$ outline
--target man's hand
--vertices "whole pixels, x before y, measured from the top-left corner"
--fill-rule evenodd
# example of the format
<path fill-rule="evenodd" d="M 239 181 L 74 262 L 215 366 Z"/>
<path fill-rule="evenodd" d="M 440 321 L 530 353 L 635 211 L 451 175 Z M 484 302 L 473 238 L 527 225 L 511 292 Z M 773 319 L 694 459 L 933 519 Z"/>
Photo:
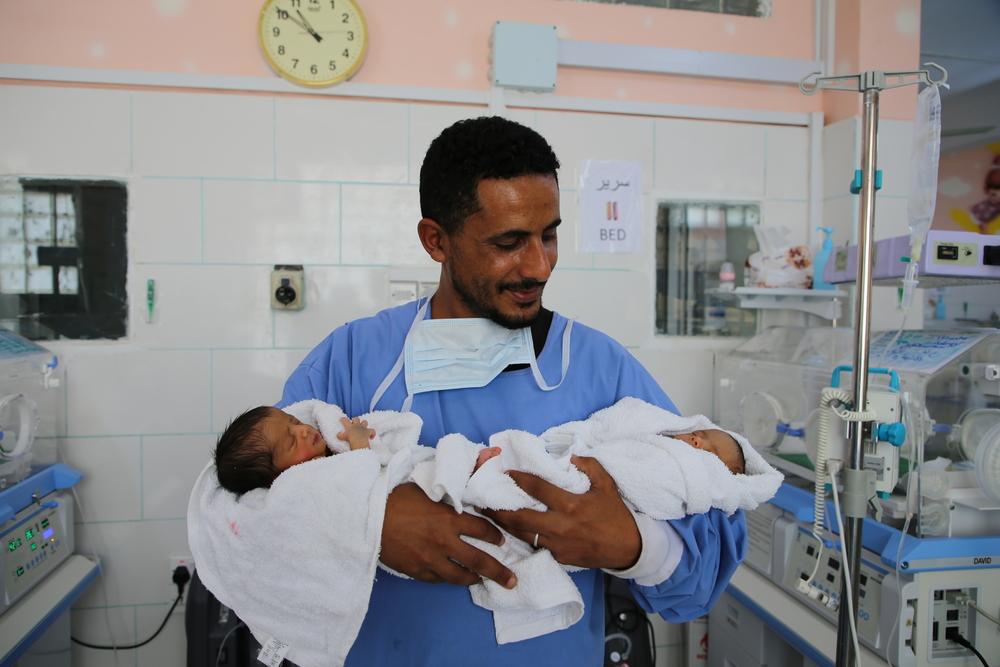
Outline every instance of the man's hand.
<path fill-rule="evenodd" d="M 526 509 L 514 511 L 482 511 L 507 531 L 528 543 L 549 550 L 558 562 L 579 567 L 624 570 L 635 564 L 641 552 L 642 542 L 634 518 L 622 500 L 614 481 L 597 460 L 587 457 L 573 457 L 572 462 L 591 479 L 591 489 L 583 494 L 570 493 L 534 475 L 518 471 L 507 471 L 519 487 L 548 507 L 547 513 Z"/>
<path fill-rule="evenodd" d="M 380 559 L 386 566 L 421 581 L 438 583 L 444 582 L 468 586 L 480 582 L 481 577 L 492 579 L 504 587 L 513 588 L 516 584 L 516 578 L 512 572 L 491 556 L 460 539 L 461 534 L 498 545 L 504 541 L 499 530 L 485 519 L 468 514 L 458 514 L 449 506 L 430 500 L 417 485 L 409 483 L 397 487 L 388 497 L 382 533 L 382 547 Z"/>

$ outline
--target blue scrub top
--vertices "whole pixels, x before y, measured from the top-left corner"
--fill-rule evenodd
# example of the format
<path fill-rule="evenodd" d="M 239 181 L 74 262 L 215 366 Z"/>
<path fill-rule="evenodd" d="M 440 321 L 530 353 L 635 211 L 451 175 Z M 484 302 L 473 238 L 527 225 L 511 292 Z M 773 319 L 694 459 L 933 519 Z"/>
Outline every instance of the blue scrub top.
<path fill-rule="evenodd" d="M 585 606 L 584 618 L 569 628 L 526 641 L 497 645 L 491 612 L 473 604 L 467 587 L 406 580 L 378 570 L 368 611 L 345 665 L 350 667 L 463 666 L 503 667 L 532 664 L 578 666 L 603 664 L 604 609 L 601 571 L 585 570 L 571 575 L 580 590 Z M 459 432 L 475 442 L 487 442 L 490 434 L 512 428 L 538 434 L 555 425 L 581 419 L 630 395 L 676 412 L 677 408 L 637 360 L 612 338 L 576 322 L 572 331 L 570 365 L 563 385 L 547 393 L 538 388 L 529 369 L 504 372 L 485 387 L 416 394 L 411 409 L 424 420 L 420 443 L 432 446 L 445 434 Z M 340 406 L 351 416 L 367 413 L 372 396 L 397 359 L 418 307 L 414 301 L 341 326 L 311 351 L 288 379 L 279 407 L 314 397 Z M 746 552 L 746 530 L 742 512 L 729 516 L 716 510 L 670 522 L 687 548 L 677 568 L 668 580 L 656 586 L 630 585 L 638 603 L 649 612 L 658 612 L 669 622 L 682 622 L 705 614 L 718 597 Z M 562 335 L 568 320 L 556 313 L 537 365 L 549 385 L 557 383 L 561 374 Z M 402 372 L 378 402 L 376 409 L 399 410 L 407 393 Z"/>

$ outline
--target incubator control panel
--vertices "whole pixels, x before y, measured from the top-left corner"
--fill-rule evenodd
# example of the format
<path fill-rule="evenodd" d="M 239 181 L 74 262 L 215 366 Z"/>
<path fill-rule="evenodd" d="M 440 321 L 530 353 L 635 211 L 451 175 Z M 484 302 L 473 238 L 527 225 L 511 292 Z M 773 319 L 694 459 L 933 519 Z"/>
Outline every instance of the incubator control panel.
<path fill-rule="evenodd" d="M 792 546 L 783 583 L 785 589 L 795 593 L 805 602 L 820 611 L 835 623 L 841 602 L 840 598 L 842 571 L 839 546 L 831 542 L 824 548 L 820 556 L 817 540 L 805 531 L 799 531 Z M 874 648 L 878 648 L 880 644 L 879 638 L 882 585 L 885 573 L 868 563 L 862 561 L 859 583 L 857 612 L 859 640 L 864 641 Z M 797 590 L 798 581 L 806 581 L 816 566 L 817 558 L 822 558 L 811 586 L 821 592 L 822 596 L 815 600 Z"/>
<path fill-rule="evenodd" d="M 53 493 L 39 505 L 34 505 L 23 510 L 5 525 L 0 533 L 0 543 L 3 547 L 3 590 L 0 599 L 0 614 L 13 604 L 54 569 L 73 552 L 72 508 L 68 503 L 68 496 Z"/>

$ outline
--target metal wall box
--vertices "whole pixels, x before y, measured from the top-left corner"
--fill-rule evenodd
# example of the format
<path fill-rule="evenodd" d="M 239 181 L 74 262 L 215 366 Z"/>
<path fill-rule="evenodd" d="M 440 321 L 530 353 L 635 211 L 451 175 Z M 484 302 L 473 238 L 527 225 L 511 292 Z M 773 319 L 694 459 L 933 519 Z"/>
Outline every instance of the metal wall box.
<path fill-rule="evenodd" d="M 500 87 L 539 92 L 551 92 L 555 90 L 557 72 L 558 42 L 555 26 L 525 23 L 497 21 L 494 26 L 492 40 L 492 84 Z"/>

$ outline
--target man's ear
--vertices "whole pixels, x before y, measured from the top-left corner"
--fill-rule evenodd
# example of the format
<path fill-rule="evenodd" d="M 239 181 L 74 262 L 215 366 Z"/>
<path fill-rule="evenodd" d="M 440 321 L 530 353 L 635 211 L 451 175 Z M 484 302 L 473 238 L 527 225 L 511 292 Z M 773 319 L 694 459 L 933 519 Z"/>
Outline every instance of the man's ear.
<path fill-rule="evenodd" d="M 432 219 L 428 218 L 422 218 L 418 223 L 417 230 L 419 238 L 425 250 L 433 260 L 442 264 L 448 255 L 448 236 L 439 223 Z"/>

